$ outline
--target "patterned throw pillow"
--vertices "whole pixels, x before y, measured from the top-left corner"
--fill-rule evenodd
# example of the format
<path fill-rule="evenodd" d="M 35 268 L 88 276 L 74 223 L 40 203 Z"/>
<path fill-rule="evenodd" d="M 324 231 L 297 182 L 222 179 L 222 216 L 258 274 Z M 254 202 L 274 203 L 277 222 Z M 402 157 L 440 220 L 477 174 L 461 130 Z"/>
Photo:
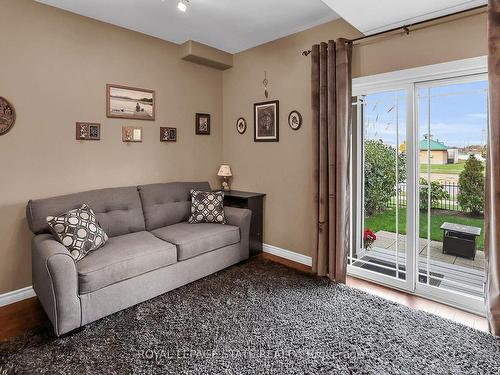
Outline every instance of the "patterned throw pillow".
<path fill-rule="evenodd" d="M 90 252 L 95 250 L 104 245 L 108 239 L 108 237 L 102 228 L 98 224 L 95 214 L 87 205 L 84 204 L 78 209 L 71 210 L 59 216 L 48 216 L 46 219 L 51 230 L 56 237 L 70 252 L 75 261 L 79 261 Z"/>
<path fill-rule="evenodd" d="M 224 195 L 223 191 L 213 192 L 208 192 L 191 190 L 191 198 L 192 202 L 191 207 L 191 216 L 189 219 L 189 223 L 193 224 L 198 223 L 213 223 L 226 224 L 226 219 L 223 205 Z"/>

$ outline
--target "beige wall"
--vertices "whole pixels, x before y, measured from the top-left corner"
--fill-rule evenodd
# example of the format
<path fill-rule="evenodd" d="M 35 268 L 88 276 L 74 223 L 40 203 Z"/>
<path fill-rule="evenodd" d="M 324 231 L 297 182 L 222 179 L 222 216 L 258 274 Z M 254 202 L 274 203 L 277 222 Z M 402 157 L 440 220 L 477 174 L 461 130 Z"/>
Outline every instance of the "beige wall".
<path fill-rule="evenodd" d="M 222 73 L 214 69 L 197 65 L 180 59 L 177 45 L 72 14 L 28 0 L 0 0 L 0 32 L 2 36 L 0 66 L 0 95 L 9 99 L 17 111 L 17 122 L 11 131 L 0 138 L 1 181 L 0 194 L 0 293 L 31 285 L 30 233 L 27 227 L 24 210 L 28 200 L 96 188 L 133 185 L 163 181 L 186 180 L 208 180 L 213 184 L 222 153 Z M 156 121 L 108 119 L 105 114 L 105 83 L 114 83 L 154 89 L 157 95 Z M 101 123 L 101 142 L 75 141 L 75 121 L 93 121 Z M 212 113 L 212 136 L 194 136 L 194 112 Z M 143 125 L 143 144 L 126 144 L 121 141 L 121 125 Z M 159 143 L 159 126 L 178 126 L 178 143 Z"/>
<path fill-rule="evenodd" d="M 341 37 L 353 38 L 360 34 L 342 20 L 329 23 L 234 55 L 234 67 L 223 73 L 224 116 L 223 153 L 224 161 L 231 164 L 234 176 L 233 188 L 266 193 L 264 238 L 266 243 L 310 256 L 311 234 L 311 204 L 312 186 L 311 162 L 310 58 L 301 57 L 300 52 L 315 43 Z M 353 47 L 353 76 L 362 76 L 482 55 L 487 54 L 486 17 L 482 14 L 434 26 L 413 32 L 408 36 L 398 36 Z M 265 70 L 269 81 L 270 99 L 280 99 L 280 143 L 253 143 L 253 103 L 265 100 L 262 83 Z M 287 123 L 288 113 L 295 108 L 303 114 L 303 127 L 297 131 L 291 130 Z M 234 124 L 240 115 L 246 118 L 249 127 L 244 135 L 238 135 Z"/>
<path fill-rule="evenodd" d="M 311 192 L 310 59 L 300 56 L 300 51 L 317 42 L 338 37 L 356 37 L 359 33 L 343 21 L 332 22 L 234 55 L 234 67 L 224 72 L 180 60 L 177 45 L 42 5 L 29 0 L 0 0 L 0 33 L 3 37 L 0 76 L 0 94 L 12 102 L 17 112 L 17 122 L 10 132 L 0 138 L 0 159 L 3 163 L 0 194 L 0 293 L 31 285 L 30 233 L 27 227 L 24 210 L 27 200 L 96 188 L 179 180 L 208 180 L 214 185 L 217 166 L 223 159 L 232 165 L 234 176 L 233 187 L 267 193 L 264 242 L 305 254 L 310 254 L 311 230 Z M 365 75 L 486 54 L 485 15 L 480 15 L 418 31 L 408 36 L 379 41 L 354 48 L 353 71 L 355 76 Z M 114 83 L 154 89 L 157 95 L 157 118 L 155 122 L 113 119 L 105 117 L 105 83 Z M 270 99 L 280 99 L 280 143 L 253 143 L 253 102 L 264 101 L 262 81 L 265 70 L 268 74 Z M 101 142 L 80 142 L 75 140 L 75 121 L 94 121 L 101 124 Z M 194 136 L 194 112 L 212 113 L 212 136 Z M 144 142 L 140 144 L 121 143 L 121 125 L 139 125 L 144 127 Z M 160 126 L 178 126 L 178 142 L 165 144 L 158 141 Z M 300 110 L 304 120 L 302 128 L 295 133 L 287 126 L 287 115 L 293 109 Z M 235 122 L 241 115 L 247 119 L 248 128 L 244 136 L 236 133 Z"/>

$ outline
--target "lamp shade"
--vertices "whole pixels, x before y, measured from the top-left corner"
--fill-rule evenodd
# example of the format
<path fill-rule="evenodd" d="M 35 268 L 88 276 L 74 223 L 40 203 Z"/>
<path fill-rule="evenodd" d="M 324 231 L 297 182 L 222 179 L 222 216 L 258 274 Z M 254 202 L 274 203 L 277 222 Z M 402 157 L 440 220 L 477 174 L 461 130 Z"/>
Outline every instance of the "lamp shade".
<path fill-rule="evenodd" d="M 217 176 L 222 177 L 231 177 L 232 175 L 231 169 L 229 165 L 227 164 L 222 164 L 219 169 Z"/>

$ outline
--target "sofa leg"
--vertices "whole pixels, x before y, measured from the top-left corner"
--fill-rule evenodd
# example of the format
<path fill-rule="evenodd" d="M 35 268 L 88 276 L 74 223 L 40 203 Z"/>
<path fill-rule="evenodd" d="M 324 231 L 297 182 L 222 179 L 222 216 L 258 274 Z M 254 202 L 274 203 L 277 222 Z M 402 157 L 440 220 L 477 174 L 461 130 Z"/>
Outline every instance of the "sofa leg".
<path fill-rule="evenodd" d="M 66 338 L 83 331 L 86 329 L 86 326 L 82 326 L 70 331 L 65 333 L 61 335 L 57 336 L 57 338 Z"/>

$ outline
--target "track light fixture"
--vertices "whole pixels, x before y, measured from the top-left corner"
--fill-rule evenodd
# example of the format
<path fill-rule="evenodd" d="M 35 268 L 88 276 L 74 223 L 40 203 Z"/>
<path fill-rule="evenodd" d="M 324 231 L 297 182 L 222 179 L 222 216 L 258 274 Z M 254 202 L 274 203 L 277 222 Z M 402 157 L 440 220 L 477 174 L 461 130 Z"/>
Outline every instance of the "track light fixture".
<path fill-rule="evenodd" d="M 179 0 L 177 6 L 178 10 L 182 12 L 186 12 L 187 8 L 189 4 L 189 0 Z"/>

